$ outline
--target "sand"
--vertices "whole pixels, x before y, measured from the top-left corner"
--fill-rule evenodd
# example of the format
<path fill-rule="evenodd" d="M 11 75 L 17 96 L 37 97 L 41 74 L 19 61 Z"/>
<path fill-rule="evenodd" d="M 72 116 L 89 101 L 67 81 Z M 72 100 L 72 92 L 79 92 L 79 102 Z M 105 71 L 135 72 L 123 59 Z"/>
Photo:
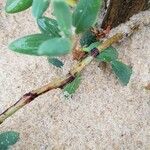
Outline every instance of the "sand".
<path fill-rule="evenodd" d="M 97 62 L 93 62 L 86 68 L 82 74 L 82 83 L 76 93 L 69 99 L 64 99 L 62 90 L 53 90 L 38 98 L 27 106 L 26 106 L 4 122 L 0 127 L 0 131 L 14 130 L 20 133 L 20 140 L 11 148 L 14 150 L 77 150 L 110 150 L 124 150 L 150 150 L 150 91 L 145 90 L 144 86 L 150 82 L 150 27 L 147 23 L 146 25 L 141 25 L 141 29 L 129 38 L 115 45 L 118 50 L 120 60 L 133 67 L 133 74 L 129 83 L 128 86 L 124 87 L 120 84 L 110 69 L 107 69 L 106 72 L 99 68 Z M 0 113 L 19 99 L 21 95 L 49 82 L 53 77 L 61 75 L 65 75 L 74 62 L 72 60 L 71 56 L 66 56 L 60 59 L 65 63 L 63 69 L 58 69 L 48 64 L 47 59 L 43 57 L 36 57 L 24 55 L 12 52 L 7 47 L 10 42 L 19 37 L 30 34 L 39 32 L 39 31 L 31 15 L 31 10 L 28 10 L 22 13 L 11 15 L 5 14 L 2 6 L 0 6 L 0 90 Z M 150 21 L 150 11 L 145 11 L 138 16 L 134 16 L 133 20 L 143 19 L 146 22 Z M 122 26 L 120 29 L 126 30 Z M 115 29 L 112 34 L 116 32 Z"/>

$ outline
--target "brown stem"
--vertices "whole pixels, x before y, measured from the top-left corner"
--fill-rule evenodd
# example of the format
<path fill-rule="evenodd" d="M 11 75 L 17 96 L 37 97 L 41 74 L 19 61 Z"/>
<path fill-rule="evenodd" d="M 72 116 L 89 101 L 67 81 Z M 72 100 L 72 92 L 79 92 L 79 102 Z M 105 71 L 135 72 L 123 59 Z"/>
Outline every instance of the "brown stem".
<path fill-rule="evenodd" d="M 121 33 L 117 33 L 117 34 L 108 39 L 104 42 L 97 48 L 93 49 L 89 55 L 84 59 L 80 62 L 77 63 L 64 78 L 60 79 L 56 79 L 51 82 L 48 84 L 30 92 L 22 96 L 17 102 L 2 113 L 0 115 L 0 124 L 4 122 L 4 120 L 11 116 L 12 115 L 17 111 L 27 104 L 29 103 L 39 96 L 53 89 L 62 88 L 63 88 L 63 86 L 72 81 L 73 81 L 77 73 L 79 73 L 96 57 L 99 53 L 100 52 L 108 47 L 114 43 L 118 42 L 119 40 L 123 38 L 123 34 Z"/>
<path fill-rule="evenodd" d="M 117 27 L 120 24 L 125 22 L 129 20 L 129 18 L 135 14 L 139 13 L 140 11 L 145 10 L 149 8 L 149 0 L 110 0 L 109 6 L 108 7 L 107 12 L 103 20 L 101 28 L 105 29 L 109 26 L 111 26 L 111 28 Z"/>

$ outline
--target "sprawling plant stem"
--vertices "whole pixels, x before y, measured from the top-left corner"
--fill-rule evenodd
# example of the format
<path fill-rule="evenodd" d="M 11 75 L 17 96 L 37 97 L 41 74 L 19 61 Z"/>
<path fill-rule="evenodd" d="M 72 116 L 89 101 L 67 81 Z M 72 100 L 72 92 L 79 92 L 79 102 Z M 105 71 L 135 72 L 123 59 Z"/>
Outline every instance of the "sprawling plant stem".
<path fill-rule="evenodd" d="M 37 97 L 53 89 L 62 88 L 68 83 L 72 81 L 73 81 L 77 74 L 81 72 L 87 65 L 91 63 L 91 62 L 99 53 L 100 52 L 108 47 L 114 43 L 118 42 L 119 40 L 123 38 L 123 34 L 122 33 L 118 33 L 116 34 L 110 38 L 109 38 L 105 41 L 97 48 L 93 49 L 89 55 L 80 62 L 77 63 L 64 78 L 58 79 L 53 80 L 53 81 L 46 85 L 39 88 L 28 93 L 27 93 L 20 98 L 17 102 L 2 113 L 0 115 L 0 124 L 4 122 L 4 120 L 11 116 L 12 115 L 17 111 L 27 104 L 34 100 Z"/>

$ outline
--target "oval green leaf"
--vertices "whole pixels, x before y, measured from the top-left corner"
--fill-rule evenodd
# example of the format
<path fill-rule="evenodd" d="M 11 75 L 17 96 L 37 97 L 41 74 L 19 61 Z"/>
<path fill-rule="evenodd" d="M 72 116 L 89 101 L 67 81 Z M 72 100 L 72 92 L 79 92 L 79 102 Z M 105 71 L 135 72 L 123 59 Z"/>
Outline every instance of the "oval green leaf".
<path fill-rule="evenodd" d="M 118 53 L 116 49 L 113 47 L 111 46 L 109 47 L 100 53 L 96 58 L 101 61 L 108 62 L 110 62 L 117 59 L 118 57 Z"/>
<path fill-rule="evenodd" d="M 132 69 L 128 66 L 119 61 L 115 61 L 115 60 L 111 62 L 112 68 L 112 69 L 116 75 L 123 84 L 123 85 L 127 85 L 130 79 L 132 73 Z"/>
<path fill-rule="evenodd" d="M 37 51 L 40 45 L 47 40 L 53 37 L 50 36 L 45 34 L 32 34 L 34 35 L 29 35 L 18 39 L 13 42 L 9 45 L 9 48 L 14 51 L 17 52 L 25 54 L 34 55 L 39 55 Z"/>
<path fill-rule="evenodd" d="M 8 13 L 15 13 L 26 10 L 28 8 L 32 5 L 32 1 L 34 0 L 7 0 L 5 8 L 5 11 Z"/>
<path fill-rule="evenodd" d="M 15 144 L 19 139 L 19 133 L 17 132 L 12 131 L 8 131 L 6 132 L 0 133 L 0 150 L 7 150 L 9 147 L 10 146 Z"/>
<path fill-rule="evenodd" d="M 53 3 L 54 10 L 54 14 L 57 20 L 58 24 L 60 28 L 64 33 L 67 37 L 70 37 L 71 33 L 72 17 L 72 15 L 69 7 L 64 0 L 55 0 Z"/>
<path fill-rule="evenodd" d="M 101 5 L 101 0 L 80 0 L 77 4 L 77 6 L 74 12 L 73 13 L 73 24 L 76 28 L 76 33 L 80 33 L 83 32 L 87 30 L 94 24 L 97 17 L 97 15 Z"/>
<path fill-rule="evenodd" d="M 42 44 L 41 45 L 39 48 L 38 53 L 39 55 L 54 56 L 59 56 L 64 55 L 69 53 L 71 49 L 71 41 L 69 39 L 65 38 L 54 38 L 46 41 Z"/>
<path fill-rule="evenodd" d="M 58 27 L 57 21 L 54 19 L 52 19 L 47 17 L 43 17 L 38 19 L 37 18 L 37 23 L 42 33 L 51 35 L 52 36 L 56 37 L 60 37 L 59 33 L 60 31 Z"/>
<path fill-rule="evenodd" d="M 50 0 L 33 0 L 32 7 L 32 13 L 35 18 L 39 18 L 42 17 L 43 13 L 46 11 L 49 6 Z"/>

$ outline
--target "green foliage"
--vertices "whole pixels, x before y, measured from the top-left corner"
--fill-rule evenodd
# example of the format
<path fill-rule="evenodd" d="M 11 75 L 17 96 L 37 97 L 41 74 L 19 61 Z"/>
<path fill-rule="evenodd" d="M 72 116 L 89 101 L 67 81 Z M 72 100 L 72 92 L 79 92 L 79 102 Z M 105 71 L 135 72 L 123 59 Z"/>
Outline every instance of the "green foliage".
<path fill-rule="evenodd" d="M 64 63 L 63 65 L 63 62 L 56 58 L 53 58 L 49 57 L 48 60 L 49 63 L 59 68 L 63 67 Z"/>
<path fill-rule="evenodd" d="M 57 20 L 43 16 L 43 14 L 49 6 L 51 0 L 7 0 L 6 6 L 5 8 L 7 13 L 14 13 L 22 11 L 28 8 L 32 5 L 32 12 L 42 33 L 40 34 L 34 34 L 22 37 L 16 40 L 10 44 L 9 48 L 14 51 L 25 54 L 40 56 L 49 56 L 48 60 L 50 64 L 52 64 L 57 67 L 61 68 L 64 64 L 58 59 L 52 56 L 60 56 L 65 55 L 71 52 L 72 47 L 72 43 L 74 43 L 74 35 L 72 35 L 73 28 L 75 27 L 77 34 L 82 33 L 81 35 L 80 44 L 84 52 L 90 52 L 94 48 L 99 46 L 102 42 L 97 41 L 96 36 L 92 33 L 90 29 L 95 23 L 102 1 L 100 0 L 79 0 L 78 2 L 75 0 L 53 0 L 52 7 L 53 12 L 52 13 Z M 95 59 L 105 62 L 110 63 L 114 72 L 121 82 L 125 85 L 128 83 L 132 72 L 131 68 L 119 61 L 118 60 L 118 53 L 115 48 L 111 46 L 100 53 Z M 80 83 L 80 76 L 76 76 L 78 77 L 72 82 L 65 86 L 64 90 L 71 94 L 75 92 L 78 87 Z M 70 9 L 69 5 L 73 6 L 77 5 L 75 9 Z"/>
<path fill-rule="evenodd" d="M 116 59 L 118 59 L 118 53 L 116 49 L 113 47 L 111 46 L 109 47 L 104 50 L 96 57 L 98 61 L 99 60 L 105 62 L 110 63 L 114 72 L 119 79 L 123 84 L 123 85 L 127 85 L 130 79 L 130 77 L 132 73 L 132 69 L 126 65 Z M 96 43 L 92 43 L 90 46 L 83 49 L 84 51 L 89 52 L 94 48 L 99 46 L 102 43 L 100 42 L 94 42 Z"/>
<path fill-rule="evenodd" d="M 39 55 L 52 56 L 59 56 L 64 55 L 69 53 L 71 49 L 71 41 L 69 39 L 65 38 L 54 38 L 49 40 L 48 40 L 44 42 L 44 43 L 40 45 L 38 52 Z"/>
<path fill-rule="evenodd" d="M 7 0 L 5 8 L 5 11 L 8 13 L 15 13 L 23 11 L 30 7 L 32 5 L 32 1 L 34 0 Z"/>
<path fill-rule="evenodd" d="M 43 13 L 47 10 L 48 6 L 49 6 L 50 0 L 33 0 L 32 7 L 32 13 L 35 18 L 39 18 L 42 17 Z"/>
<path fill-rule="evenodd" d="M 86 31 L 94 24 L 99 10 L 101 5 L 101 0 L 80 0 L 77 4 L 77 6 L 74 12 L 73 13 L 73 24 L 76 28 L 76 33 L 80 33 Z"/>
<path fill-rule="evenodd" d="M 42 17 L 38 19 L 37 18 L 37 23 L 42 33 L 51 35 L 52 36 L 56 37 L 60 37 L 60 33 L 59 35 L 60 30 L 59 30 L 57 21 L 54 19 L 53 19 L 46 17 Z"/>
<path fill-rule="evenodd" d="M 80 45 L 83 47 L 87 47 L 91 45 L 93 43 L 97 41 L 96 36 L 89 30 L 85 32 L 84 32 L 80 40 Z"/>
<path fill-rule="evenodd" d="M 116 75 L 123 84 L 123 85 L 127 85 L 130 79 L 132 73 L 132 69 L 128 66 L 119 61 L 115 60 L 114 59 L 111 63 L 112 67 L 113 70 Z"/>
<path fill-rule="evenodd" d="M 71 94 L 75 93 L 75 92 L 78 88 L 81 83 L 81 76 L 79 73 L 74 80 L 70 83 L 65 86 L 64 88 L 64 92 L 66 92 L 71 95 Z"/>
<path fill-rule="evenodd" d="M 65 1 L 63 0 L 54 0 L 53 4 L 54 10 L 54 14 L 57 20 L 58 24 L 60 28 L 68 38 L 69 37 L 71 36 L 71 31 L 72 19 L 72 15 L 69 7 Z"/>
<path fill-rule="evenodd" d="M 0 133 L 0 150 L 8 150 L 9 148 L 9 146 L 14 145 L 19 139 L 19 133 L 12 131 L 8 131 L 6 132 Z"/>
<path fill-rule="evenodd" d="M 100 44 L 100 42 L 95 42 L 93 43 L 88 47 L 83 48 L 83 51 L 88 52 L 89 52 L 96 47 L 97 48 Z"/>
<path fill-rule="evenodd" d="M 17 52 L 25 54 L 34 55 L 39 55 L 37 51 L 40 45 L 45 41 L 53 37 L 50 36 L 45 34 L 32 34 L 34 35 L 29 35 L 18 39 L 13 42 L 9 45 L 9 48 L 14 51 Z"/>
<path fill-rule="evenodd" d="M 97 57 L 98 60 L 106 62 L 110 62 L 117 59 L 118 57 L 118 53 L 116 49 L 113 47 L 111 46 L 109 47 L 100 53 Z"/>

